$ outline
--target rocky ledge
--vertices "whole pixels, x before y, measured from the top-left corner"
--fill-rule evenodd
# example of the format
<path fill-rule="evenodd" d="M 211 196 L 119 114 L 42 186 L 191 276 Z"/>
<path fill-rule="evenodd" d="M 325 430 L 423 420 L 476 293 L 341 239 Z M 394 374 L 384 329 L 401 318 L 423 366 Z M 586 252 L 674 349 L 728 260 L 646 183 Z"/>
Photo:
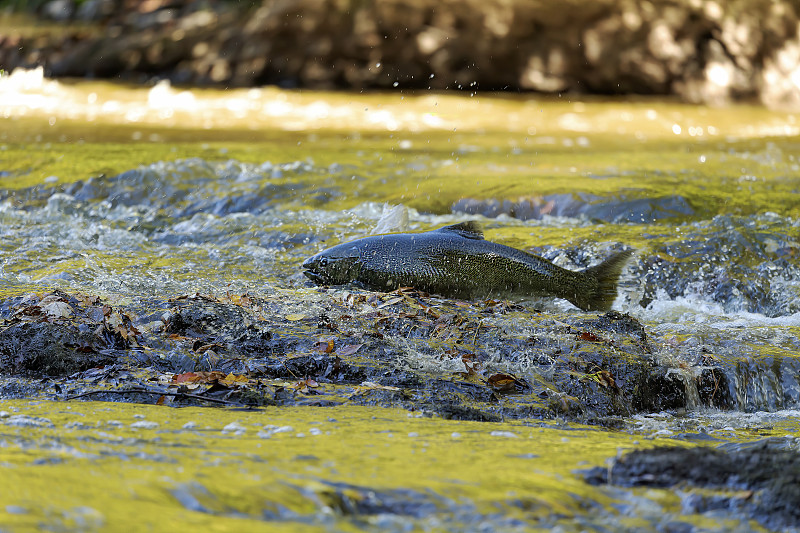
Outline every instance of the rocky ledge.
<path fill-rule="evenodd" d="M 181 404 L 288 405 L 331 405 L 348 404 L 393 406 L 460 419 L 487 420 L 561 417 L 609 425 L 635 413 L 706 406 L 735 407 L 735 379 L 724 363 L 702 356 L 692 363 L 674 366 L 656 355 L 644 327 L 632 317 L 612 311 L 604 315 L 576 314 L 554 316 L 507 302 L 489 301 L 471 303 L 439 299 L 409 290 L 385 294 L 320 290 L 309 300 L 292 301 L 287 295 L 257 298 L 248 295 L 186 296 L 158 303 L 145 312 L 111 306 L 94 296 L 59 292 L 13 298 L 0 302 L 0 372 L 8 378 L 0 387 L 0 397 L 28 397 L 42 395 L 59 399 L 78 397 Z M 286 309 L 305 309 L 294 314 Z"/>

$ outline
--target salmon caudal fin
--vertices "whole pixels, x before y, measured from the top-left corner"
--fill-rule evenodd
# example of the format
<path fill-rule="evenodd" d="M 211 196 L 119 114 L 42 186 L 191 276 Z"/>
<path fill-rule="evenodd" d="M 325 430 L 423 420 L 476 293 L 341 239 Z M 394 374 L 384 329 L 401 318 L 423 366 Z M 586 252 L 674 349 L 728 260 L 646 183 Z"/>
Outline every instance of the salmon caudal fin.
<path fill-rule="evenodd" d="M 617 287 L 620 274 L 627 261 L 633 255 L 633 250 L 625 250 L 609 258 L 597 265 L 586 269 L 581 272 L 585 278 L 586 284 L 594 290 L 578 291 L 574 299 L 570 299 L 571 303 L 585 311 L 608 311 L 617 297 Z"/>

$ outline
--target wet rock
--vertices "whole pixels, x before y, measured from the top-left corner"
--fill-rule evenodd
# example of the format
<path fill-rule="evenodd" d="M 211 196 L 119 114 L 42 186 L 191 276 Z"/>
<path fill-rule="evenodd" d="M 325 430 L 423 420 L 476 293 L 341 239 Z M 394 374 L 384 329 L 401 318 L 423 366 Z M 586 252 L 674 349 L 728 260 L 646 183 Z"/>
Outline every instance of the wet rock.
<path fill-rule="evenodd" d="M 596 319 L 585 322 L 587 326 L 593 328 L 627 336 L 632 337 L 641 343 L 646 352 L 651 350 L 647 343 L 647 336 L 644 326 L 637 320 L 626 313 L 620 313 L 616 311 L 610 311 Z"/>
<path fill-rule="evenodd" d="M 745 444 L 731 443 L 714 448 L 708 447 L 684 448 L 661 447 L 630 452 L 615 460 L 610 468 L 598 467 L 584 474 L 590 484 L 611 484 L 624 487 L 681 487 L 683 495 L 682 508 L 689 513 L 703 513 L 719 509 L 731 510 L 743 517 L 755 519 L 765 527 L 772 529 L 795 528 L 800 527 L 800 511 L 795 503 L 800 500 L 800 459 L 796 438 L 774 438 Z M 702 493 L 691 491 L 692 488 L 707 489 Z M 714 490 L 721 493 L 708 493 Z"/>
<path fill-rule="evenodd" d="M 318 315 L 285 315 L 285 297 L 183 296 L 167 302 L 150 304 L 150 312 L 137 327 L 125 313 L 102 303 L 95 297 L 55 294 L 16 299 L 2 304 L 5 328 L 0 328 L 0 371 L 33 376 L 64 375 L 111 362 L 157 373 L 150 381 L 160 383 L 173 403 L 236 402 L 251 405 L 329 405 L 345 403 L 402 407 L 458 419 L 483 420 L 562 417 L 599 423 L 645 411 L 687 408 L 697 404 L 721 407 L 733 406 L 732 387 L 722 367 L 705 358 L 679 369 L 658 362 L 645 327 L 631 316 L 613 311 L 599 316 L 576 314 L 554 317 L 519 305 L 494 301 L 466 303 L 434 298 L 410 290 L 386 294 L 371 293 L 331 296 L 313 305 Z M 101 377 L 124 390 L 123 383 L 131 383 L 130 398 L 151 397 L 159 392 L 125 374 Z M 86 372 L 75 379 L 88 380 Z"/>
<path fill-rule="evenodd" d="M 800 278 L 800 269 L 793 257 L 797 252 L 796 237 L 786 229 L 786 221 L 772 215 L 745 217 L 718 215 L 712 219 L 688 224 L 679 237 L 652 244 L 652 253 L 633 267 L 634 275 L 644 280 L 644 292 L 641 304 L 644 308 L 661 292 L 674 299 L 696 296 L 718 303 L 729 313 L 743 310 L 768 316 L 782 316 L 800 311 L 800 299 L 795 291 L 785 289 Z M 796 225 L 790 222 L 788 228 Z"/>
<path fill-rule="evenodd" d="M 136 337 L 138 333 L 128 316 L 100 303 L 99 299 L 81 295 L 73 296 L 57 291 L 40 298 L 35 295 L 27 297 L 12 299 L 8 306 L 10 313 L 0 321 L 0 373 L 35 377 L 62 376 L 112 362 L 126 351 L 137 347 Z"/>
<path fill-rule="evenodd" d="M 584 193 L 578 194 L 558 194 L 539 197 L 500 200 L 496 199 L 480 200 L 465 198 L 457 201 L 450 207 L 453 212 L 481 215 L 492 218 L 504 214 L 521 220 L 540 219 L 545 216 L 583 217 L 593 220 L 618 223 L 623 222 L 650 223 L 666 219 L 683 219 L 696 215 L 695 211 L 685 198 L 678 196 L 671 196 L 651 199 L 647 198 L 627 200 L 602 198 Z"/>
<path fill-rule="evenodd" d="M 221 358 L 215 369 L 234 372 L 249 372 L 272 379 L 303 380 L 350 387 L 374 384 L 349 396 L 350 402 L 368 405 L 392 405 L 434 412 L 449 417 L 476 420 L 495 420 L 500 418 L 565 416 L 586 420 L 630 415 L 642 411 L 685 408 L 689 400 L 687 389 L 690 379 L 682 377 L 676 370 L 656 364 L 645 328 L 632 317 L 614 312 L 588 319 L 578 315 L 557 321 L 541 316 L 526 319 L 530 325 L 520 330 L 519 321 L 524 312 L 516 310 L 511 313 L 497 305 L 461 307 L 439 300 L 435 303 L 386 295 L 388 307 L 375 298 L 372 312 L 353 315 L 333 299 L 318 320 L 283 325 L 278 317 L 256 319 L 250 308 L 196 297 L 180 300 L 166 321 L 164 334 L 190 338 L 194 347 L 216 346 L 215 351 Z M 728 386 L 720 377 L 712 390 L 708 383 L 694 387 L 706 391 L 701 399 L 707 405 L 722 405 Z M 252 301 L 262 317 L 271 304 L 266 301 Z M 444 371 L 460 359 L 464 361 L 461 372 Z M 177 372 L 176 362 L 160 362 L 160 368 Z M 528 368 L 524 375 L 507 374 L 509 368 Z M 280 402 L 299 401 L 291 393 Z M 354 356 L 346 346 L 359 346 Z M 424 363 L 439 359 L 441 364 Z M 487 309 L 493 319 L 487 322 Z"/>

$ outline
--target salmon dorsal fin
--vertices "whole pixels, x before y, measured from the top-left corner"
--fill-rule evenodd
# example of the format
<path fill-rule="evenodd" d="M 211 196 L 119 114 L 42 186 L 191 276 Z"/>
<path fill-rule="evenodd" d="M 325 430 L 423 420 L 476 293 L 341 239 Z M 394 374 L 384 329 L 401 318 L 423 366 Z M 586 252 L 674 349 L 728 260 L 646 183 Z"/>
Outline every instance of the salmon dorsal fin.
<path fill-rule="evenodd" d="M 469 221 L 440 228 L 434 231 L 441 232 L 454 232 L 465 238 L 480 240 L 484 240 L 483 232 L 480 224 L 476 221 Z"/>

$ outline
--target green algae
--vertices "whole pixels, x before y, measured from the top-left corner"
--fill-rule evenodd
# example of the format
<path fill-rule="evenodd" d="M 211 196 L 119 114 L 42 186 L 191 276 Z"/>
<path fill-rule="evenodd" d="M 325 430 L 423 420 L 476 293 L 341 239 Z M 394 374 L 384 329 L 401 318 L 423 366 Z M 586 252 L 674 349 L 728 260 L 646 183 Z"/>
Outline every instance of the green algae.
<path fill-rule="evenodd" d="M 415 417 L 401 411 L 352 407 L 238 411 L 126 405 L 5 401 L 0 411 L 48 418 L 53 428 L 0 424 L 0 464 L 5 466 L 0 524 L 11 531 L 36 529 L 173 530 L 195 525 L 214 530 L 347 530 L 381 529 L 375 501 L 399 501 L 427 511 L 416 513 L 386 507 L 418 528 L 461 530 L 471 522 L 517 519 L 523 528 L 560 526 L 573 531 L 592 523 L 632 528 L 653 527 L 654 519 L 616 514 L 619 495 L 582 483 L 573 470 L 602 464 L 621 450 L 664 443 L 664 439 L 578 426 L 470 423 Z M 342 166 L 342 173 L 304 176 L 305 184 L 339 188 L 344 193 L 325 204 L 328 209 L 349 209 L 365 201 L 400 202 L 423 211 L 446 213 L 458 198 L 534 198 L 561 193 L 582 193 L 614 199 L 684 197 L 697 213 L 685 219 L 768 212 L 798 218 L 797 134 L 794 116 L 745 106 L 722 110 L 660 102 L 575 102 L 495 97 L 468 99 L 437 95 L 421 96 L 324 94 L 268 91 L 300 107 L 322 99 L 345 109 L 376 108 L 441 119 L 438 127 L 421 127 L 409 119 L 393 131 L 349 117 L 336 124 L 330 119 L 295 121 L 291 130 L 277 122 L 242 119 L 205 123 L 188 116 L 135 122 L 76 119 L 52 111 L 10 117 L 0 127 L 0 184 L 6 189 L 63 184 L 98 176 L 109 176 L 155 162 L 196 158 L 249 163 L 311 161 L 315 167 Z M 120 281 L 129 269 L 154 277 L 166 273 L 176 279 L 205 279 L 218 288 L 226 278 L 249 285 L 260 276 L 233 257 L 215 259 L 208 249 L 194 248 L 176 257 L 148 249 L 129 254 L 92 250 L 91 257 L 59 257 L 51 263 L 38 263 L 35 248 L 11 270 L 42 281 L 0 288 L 3 297 L 42 290 L 41 284 L 65 274 Z M 582 246 L 591 243 L 623 243 L 680 262 L 663 249 L 690 228 L 665 224 L 521 224 L 507 219 L 488 223 L 486 238 L 520 248 Z M 797 432 L 794 420 L 729 431 L 726 440 L 738 441 Z M 93 83 L 68 87 L 83 100 L 91 93 L 131 101 L 142 90 Z M 632 492 L 679 516 L 682 503 L 674 491 L 637 489 Z M 794 344 L 772 348 L 768 338 L 746 346 L 761 365 L 791 354 Z M 733 530 L 734 522 L 693 515 L 681 519 L 711 530 Z M 284 204 L 299 210 L 313 202 L 299 194 Z M 199 98 L 227 99 L 223 91 L 193 91 Z M 132 429 L 131 423 L 157 421 L 157 428 Z M 222 429 L 234 421 L 246 430 L 240 435 Z M 295 256 L 274 259 L 289 271 Z M 290 183 L 296 176 L 268 178 L 270 183 Z M 266 426 L 293 426 L 292 431 L 276 432 Z M 300 334 L 308 330 L 286 324 L 286 331 Z M 347 399 L 349 390 L 334 398 Z"/>
<path fill-rule="evenodd" d="M 666 444 L 686 445 L 678 441 L 572 425 L 460 422 L 416 416 L 400 410 L 355 407 L 262 409 L 257 411 L 166 407 L 109 403 L 0 401 L 0 463 L 4 468 L 0 521 L 7 531 L 46 529 L 113 531 L 173 530 L 195 525 L 218 531 L 240 530 L 269 531 L 331 530 L 348 531 L 380 529 L 378 515 L 370 512 L 372 505 L 385 513 L 406 514 L 405 519 L 422 527 L 456 531 L 480 521 L 496 522 L 502 531 L 505 519 L 515 519 L 519 528 L 562 526 L 565 531 L 580 530 L 580 524 L 598 524 L 614 515 L 618 527 L 648 526 L 648 519 L 616 516 L 617 495 L 585 484 L 574 471 L 600 465 L 625 450 Z M 732 442 L 798 431 L 797 422 L 787 420 L 768 427 L 757 425 L 728 436 Z M 680 499 L 670 490 L 636 489 L 633 493 L 656 502 L 667 512 L 680 514 Z M 708 516 L 684 515 L 680 520 L 721 531 L 735 522 L 713 523 Z"/>
<path fill-rule="evenodd" d="M 420 146 L 420 150 L 398 150 L 395 134 L 374 135 L 367 139 L 337 133 L 308 135 L 290 134 L 268 141 L 173 142 L 163 133 L 159 142 L 85 142 L 6 143 L 0 152 L 0 168 L 8 174 L 2 181 L 6 188 L 29 187 L 50 179 L 62 184 L 104 175 L 110 176 L 156 161 L 170 161 L 196 157 L 214 161 L 235 160 L 247 163 L 309 161 L 322 168 L 334 164 L 353 167 L 360 181 L 355 195 L 350 175 L 342 174 L 329 184 L 350 193 L 332 201 L 332 208 L 347 209 L 365 201 L 401 203 L 425 212 L 445 213 L 461 198 L 518 200 L 567 193 L 583 193 L 609 199 L 661 198 L 676 195 L 685 198 L 699 218 L 723 212 L 744 215 L 769 211 L 786 216 L 799 217 L 800 211 L 793 199 L 798 187 L 794 169 L 798 164 L 788 161 L 777 164 L 726 155 L 737 148 L 727 145 L 720 147 L 681 143 L 650 142 L 571 150 L 528 144 L 513 155 L 492 150 L 493 136 L 484 133 L 458 135 L 458 139 L 434 132 L 403 134 L 404 140 Z M 787 153 L 797 146 L 794 140 L 776 139 L 763 144 Z M 487 147 L 475 152 L 457 153 L 463 142 Z M 407 168 L 399 174 L 389 168 Z M 368 167 L 363 162 L 374 154 Z"/>
<path fill-rule="evenodd" d="M 72 530 L 68 516 L 80 508 L 91 530 L 170 530 L 185 525 L 213 525 L 212 530 L 283 528 L 287 531 L 302 530 L 306 525 L 333 526 L 338 530 L 369 529 L 370 516 L 355 511 L 372 490 L 380 496 L 405 491 L 417 505 L 431 506 L 422 516 L 407 518 L 423 523 L 433 518 L 452 520 L 450 531 L 469 524 L 459 523 L 458 509 L 466 503 L 475 519 L 501 513 L 530 525 L 569 522 L 569 518 L 582 513 L 586 505 L 608 507 L 614 499 L 586 485 L 572 473 L 575 468 L 598 465 L 621 449 L 657 443 L 635 444 L 635 436 L 577 427 L 568 431 L 520 424 L 467 423 L 415 417 L 398 410 L 358 408 L 297 408 L 244 411 L 169 408 L 124 404 L 5 401 L 0 404 L 6 425 L 0 427 L 0 462 L 4 467 L 4 483 L 0 491 L 6 509 L 0 509 L 0 522 L 12 530 L 59 525 Z M 29 417 L 13 426 L 9 422 L 22 415 Z"/>
<path fill-rule="evenodd" d="M 686 200 L 699 218 L 721 213 L 748 215 L 768 211 L 796 218 L 800 213 L 792 196 L 798 192 L 796 151 L 800 132 L 795 115 L 743 105 L 725 109 L 652 101 L 626 102 L 483 96 L 468 99 L 445 95 L 403 95 L 384 93 L 356 95 L 258 89 L 255 96 L 243 91 L 192 91 L 190 102 L 200 110 L 194 113 L 181 107 L 181 94 L 171 89 L 158 101 L 144 90 L 94 83 L 58 86 L 74 104 L 74 109 L 55 106 L 38 109 L 10 107 L 0 133 L 0 170 L 5 188 L 30 187 L 49 179 L 63 184 L 102 175 L 109 176 L 153 162 L 199 157 L 208 160 L 235 160 L 248 163 L 310 161 L 321 169 L 333 164 L 353 168 L 324 182 L 346 193 L 330 202 L 331 208 L 347 209 L 366 201 L 401 203 L 425 212 L 446 213 L 461 198 L 515 200 L 575 192 L 608 199 L 651 199 L 678 196 Z M 264 98 L 286 107 L 275 117 L 254 104 Z M 117 115 L 101 113 L 100 102 L 114 102 Z M 252 112 L 224 112 L 227 104 L 233 109 L 252 107 Z M 127 109 L 136 119 L 117 120 Z M 203 103 L 220 112 L 203 112 Z"/>

